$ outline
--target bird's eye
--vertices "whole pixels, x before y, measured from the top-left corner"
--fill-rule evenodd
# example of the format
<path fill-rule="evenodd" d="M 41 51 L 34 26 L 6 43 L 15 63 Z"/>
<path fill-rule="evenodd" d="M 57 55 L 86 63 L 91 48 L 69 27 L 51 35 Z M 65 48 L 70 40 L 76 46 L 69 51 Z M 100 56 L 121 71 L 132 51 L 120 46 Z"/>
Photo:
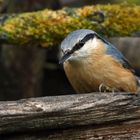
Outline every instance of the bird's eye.
<path fill-rule="evenodd" d="M 80 40 L 80 42 L 76 44 L 75 49 L 77 50 L 81 48 L 84 44 L 84 42 L 81 42 Z"/>
<path fill-rule="evenodd" d="M 79 42 L 77 45 L 82 47 L 84 44 L 84 42 Z"/>
<path fill-rule="evenodd" d="M 84 44 L 84 42 L 80 41 L 73 47 L 72 51 L 71 49 L 71 53 L 72 53 L 80 49 Z"/>

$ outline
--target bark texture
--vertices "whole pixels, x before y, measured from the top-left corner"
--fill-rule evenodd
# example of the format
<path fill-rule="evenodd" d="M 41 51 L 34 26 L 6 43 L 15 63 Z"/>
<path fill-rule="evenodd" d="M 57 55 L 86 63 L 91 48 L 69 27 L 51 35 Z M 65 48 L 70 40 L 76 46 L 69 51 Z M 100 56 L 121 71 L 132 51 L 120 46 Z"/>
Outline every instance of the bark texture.
<path fill-rule="evenodd" d="M 126 138 L 133 139 L 140 138 L 140 98 L 138 94 L 128 93 L 96 93 L 92 94 L 84 94 L 76 95 L 58 96 L 52 97 L 36 98 L 26 99 L 15 101 L 0 102 L 0 134 L 4 134 L 11 133 L 12 138 L 19 138 L 20 139 L 24 137 L 28 139 L 32 139 L 32 137 L 39 139 L 39 138 L 46 139 L 93 139 L 113 139 L 118 138 L 122 139 Z M 23 132 L 25 133 L 18 133 Z M 38 131 L 38 133 L 35 132 Z"/>

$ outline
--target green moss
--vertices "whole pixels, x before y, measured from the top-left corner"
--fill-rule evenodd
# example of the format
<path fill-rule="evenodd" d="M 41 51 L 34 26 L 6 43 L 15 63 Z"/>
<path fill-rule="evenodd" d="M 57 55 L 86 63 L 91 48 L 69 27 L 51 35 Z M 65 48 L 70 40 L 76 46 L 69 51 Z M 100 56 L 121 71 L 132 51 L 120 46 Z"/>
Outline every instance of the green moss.
<path fill-rule="evenodd" d="M 41 44 L 44 46 L 49 46 L 59 44 L 62 39 L 70 32 L 74 30 L 82 28 L 86 28 L 94 30 L 98 32 L 103 35 L 111 37 L 112 36 L 130 36 L 135 32 L 140 30 L 140 6 L 137 6 L 124 4 L 122 5 L 103 5 L 89 6 L 77 9 L 73 9 L 65 8 L 61 10 L 57 11 L 45 10 L 37 12 L 27 13 L 20 14 L 16 16 L 7 18 L 0 26 L 0 38 L 2 42 L 15 44 L 36 43 Z M 94 13 L 98 13 L 98 12 L 103 14 L 104 16 L 104 22 L 99 23 L 98 21 L 100 20 L 100 16 L 96 15 L 98 17 L 95 17 Z"/>

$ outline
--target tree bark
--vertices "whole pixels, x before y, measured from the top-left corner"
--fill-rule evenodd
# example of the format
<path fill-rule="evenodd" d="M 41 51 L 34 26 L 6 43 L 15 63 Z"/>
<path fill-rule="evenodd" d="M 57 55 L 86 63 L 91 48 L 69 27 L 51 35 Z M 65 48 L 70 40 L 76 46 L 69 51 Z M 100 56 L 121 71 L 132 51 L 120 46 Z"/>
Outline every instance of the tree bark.
<path fill-rule="evenodd" d="M 73 128 L 65 129 L 45 130 L 37 131 L 33 133 L 24 133 L 5 135 L 1 136 L 2 140 L 41 140 L 139 140 L 140 138 L 140 124 L 136 122 L 132 124 L 124 124 L 124 126 L 122 122 L 119 123 L 118 121 L 118 126 L 114 125 L 92 126 L 94 125 L 89 126 L 85 126 Z"/>
<path fill-rule="evenodd" d="M 92 94 L 82 94 L 62 96 L 26 99 L 15 101 L 0 102 L 0 134 L 16 133 L 16 136 L 13 135 L 15 138 L 20 131 L 25 133 L 20 135 L 30 138 L 33 135 L 29 134 L 38 131 L 38 133 L 48 132 L 46 134 L 42 135 L 43 136 L 54 139 L 60 138 L 59 139 L 69 138 L 74 139 L 74 138 L 81 139 L 93 138 L 97 137 L 106 138 L 106 139 L 110 137 L 110 139 L 122 137 L 122 138 L 130 136 L 131 139 L 135 137 L 140 137 L 140 98 L 138 94 L 128 93 L 96 93 Z M 59 135 L 63 132 L 66 132 L 61 135 Z M 35 134 L 36 138 L 38 136 Z"/>
<path fill-rule="evenodd" d="M 0 98 L 0 100 L 15 100 L 23 98 L 33 97 L 37 97 L 42 95 L 41 85 L 43 74 L 43 70 L 45 62 L 45 54 L 46 52 L 35 44 L 34 45 L 30 44 L 18 45 L 20 44 L 14 45 L 10 44 L 10 45 L 5 44 L 7 45 L 2 45 L 1 53 L 1 57 L 3 65 L 3 66 L 6 70 L 6 71 L 12 80 L 7 79 L 8 86 L 6 88 L 3 86 L 1 86 L 0 91 L 4 90 L 6 91 L 8 87 L 9 91 L 0 93 L 3 94 L 3 98 Z M 37 4 L 37 0 L 29 1 L 31 0 L 5 0 L 4 3 L 7 6 L 5 10 L 6 13 L 18 13 L 18 14 L 22 12 L 33 11 L 31 10 L 36 9 L 35 6 Z M 0 73 L 3 77 L 4 72 Z M 30 6 L 28 6 L 29 4 L 30 2 Z M 1 79 L 0 81 L 3 82 Z"/>

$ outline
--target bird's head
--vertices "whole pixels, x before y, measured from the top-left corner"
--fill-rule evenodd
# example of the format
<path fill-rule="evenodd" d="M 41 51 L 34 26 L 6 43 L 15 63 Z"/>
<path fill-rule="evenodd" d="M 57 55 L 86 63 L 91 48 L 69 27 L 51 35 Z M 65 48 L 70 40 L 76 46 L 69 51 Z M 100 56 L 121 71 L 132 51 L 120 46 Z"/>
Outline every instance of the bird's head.
<path fill-rule="evenodd" d="M 98 48 L 98 41 L 96 40 L 100 40 L 107 43 L 108 42 L 101 37 L 95 32 L 91 30 L 85 29 L 79 29 L 81 30 L 77 30 L 72 32 L 62 41 L 61 46 L 62 56 L 59 62 L 62 63 L 64 63 L 66 61 L 77 61 L 86 60 L 86 58 L 88 58 L 92 53 L 97 46 Z"/>

